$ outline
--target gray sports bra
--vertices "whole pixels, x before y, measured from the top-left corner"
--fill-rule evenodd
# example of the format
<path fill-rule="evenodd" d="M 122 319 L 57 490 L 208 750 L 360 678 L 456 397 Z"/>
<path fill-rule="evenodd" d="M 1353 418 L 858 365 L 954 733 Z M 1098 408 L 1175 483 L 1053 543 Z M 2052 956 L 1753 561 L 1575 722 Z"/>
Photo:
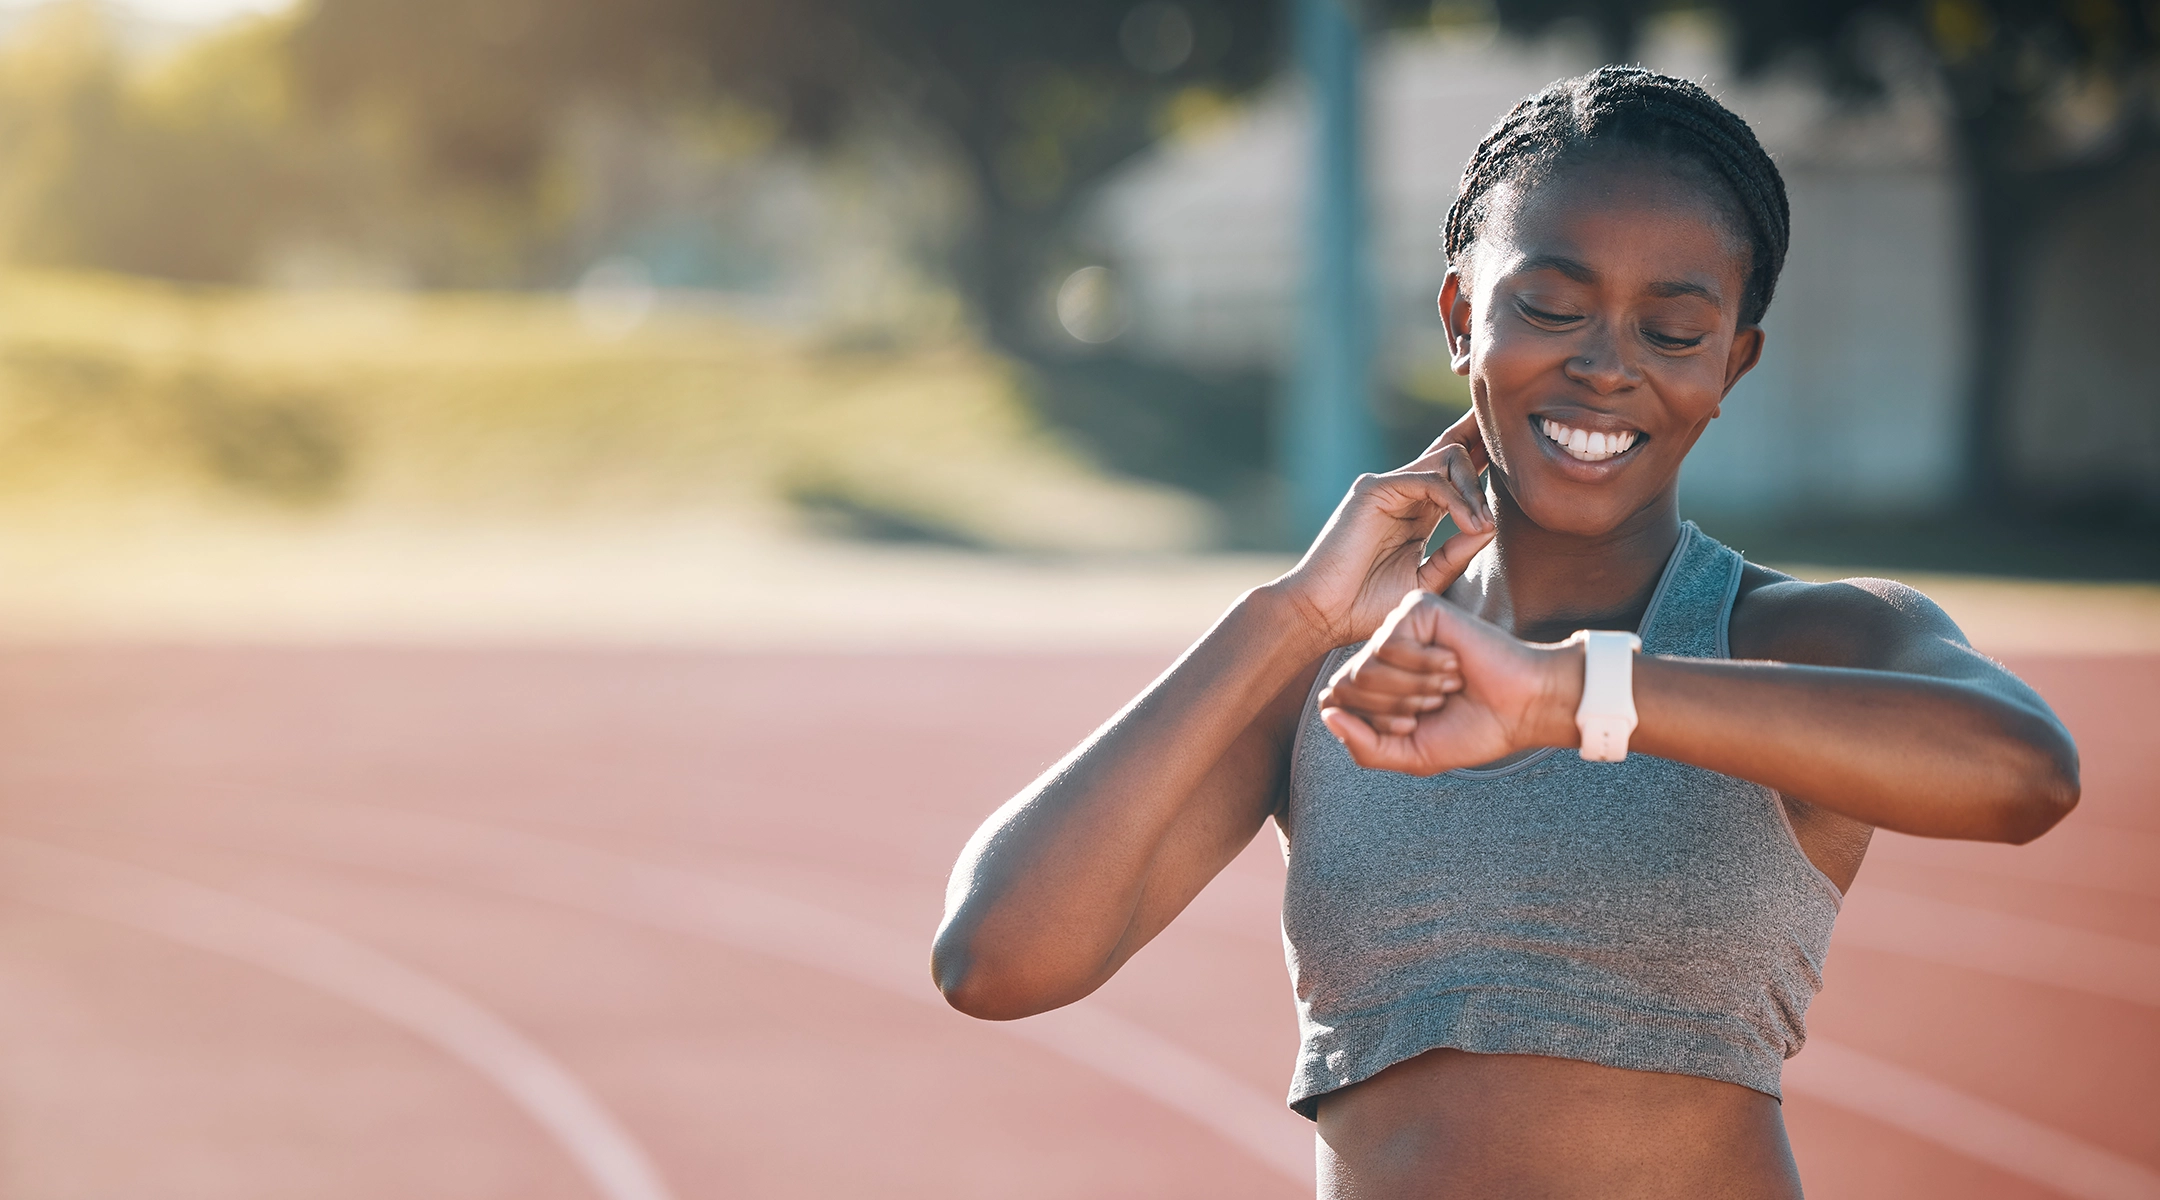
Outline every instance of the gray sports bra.
<path fill-rule="evenodd" d="M 1310 695 L 1301 717 L 1291 767 L 1283 928 L 1302 1034 L 1289 1103 L 1312 1118 L 1322 1096 L 1433 1048 L 1540 1055 L 1725 1080 L 1778 1096 L 1782 1061 L 1802 1047 L 1806 1007 L 1816 992 L 1841 893 L 1801 852 L 1780 797 L 1770 788 L 1638 753 L 1619 764 L 1585 763 L 1574 750 L 1544 750 L 1508 765 L 1421 778 L 1358 767 L 1319 721 Z M 1646 653 L 1727 658 L 1727 627 L 1744 560 L 1687 523 L 1639 628 Z M 1324 681 L 1356 647 L 1342 648 L 1322 663 Z"/>

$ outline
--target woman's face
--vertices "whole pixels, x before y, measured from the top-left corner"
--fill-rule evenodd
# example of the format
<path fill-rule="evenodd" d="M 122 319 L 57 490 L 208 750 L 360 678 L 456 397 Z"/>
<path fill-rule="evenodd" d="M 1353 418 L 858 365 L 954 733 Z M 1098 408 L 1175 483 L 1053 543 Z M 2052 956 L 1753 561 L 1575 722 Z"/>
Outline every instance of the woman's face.
<path fill-rule="evenodd" d="M 1467 375 L 1497 480 L 1532 522 L 1553 531 L 1594 537 L 1611 531 L 1672 495 L 1682 459 L 1719 409 L 1723 397 L 1760 356 L 1761 330 L 1737 328 L 1750 249 L 1699 183 L 1658 164 L 1602 162 L 1567 168 L 1536 187 L 1495 195 L 1491 214 L 1472 249 L 1467 280 L 1451 271 L 1440 297 L 1457 372 Z"/>

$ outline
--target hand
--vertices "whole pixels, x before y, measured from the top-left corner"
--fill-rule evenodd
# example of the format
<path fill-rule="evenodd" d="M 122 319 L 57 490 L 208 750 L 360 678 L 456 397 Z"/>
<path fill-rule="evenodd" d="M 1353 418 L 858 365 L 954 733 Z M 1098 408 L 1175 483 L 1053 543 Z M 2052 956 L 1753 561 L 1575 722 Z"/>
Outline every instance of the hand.
<path fill-rule="evenodd" d="M 1453 583 L 1497 531 L 1479 478 L 1489 461 L 1473 411 L 1451 426 L 1420 457 L 1399 470 L 1359 478 L 1301 561 L 1273 585 L 1295 601 L 1330 647 L 1367 638 L 1408 589 L 1438 593 Z M 1444 515 L 1453 515 L 1459 531 L 1428 558 L 1423 548 Z"/>
<path fill-rule="evenodd" d="M 1363 648 L 1339 669 L 1318 698 L 1321 719 L 1362 767 L 1422 775 L 1484 764 L 1536 746 L 1580 744 L 1573 713 L 1581 700 L 1583 649 L 1576 644 L 1538 645 L 1524 642 L 1427 591 L 1411 591 Z"/>

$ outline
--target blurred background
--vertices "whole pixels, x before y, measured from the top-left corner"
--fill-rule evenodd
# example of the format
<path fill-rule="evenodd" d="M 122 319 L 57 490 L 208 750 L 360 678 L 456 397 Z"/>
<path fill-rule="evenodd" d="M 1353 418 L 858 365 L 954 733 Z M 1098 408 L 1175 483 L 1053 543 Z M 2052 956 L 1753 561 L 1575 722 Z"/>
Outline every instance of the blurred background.
<path fill-rule="evenodd" d="M 1441 225 L 1469 151 L 1514 99 L 1603 62 L 1637 62 L 1702 81 L 1754 125 L 1792 189 L 1794 237 L 1764 356 L 1687 465 L 1686 513 L 1754 558 L 1812 578 L 1886 573 L 1921 586 L 2059 707 L 2086 752 L 2086 810 L 2034 848 L 1947 847 L 1884 835 L 1850 905 L 1788 1112 L 1812 1195 L 2160 1197 L 2160 754 L 2139 722 L 2160 710 L 2160 181 L 2160 8 L 2145 0 L 1176 0 L 311 0 L 0 2 L 0 1076 L 0 1192 L 10 1196 L 1294 1195 L 1310 1187 L 1310 1130 L 1279 1104 L 1295 1038 L 1274 918 L 1281 860 L 1262 843 L 1104 993 L 1066 1014 L 991 1028 L 946 1014 L 921 966 L 945 871 L 972 825 L 1145 682 L 1240 591 L 1282 571 L 1355 473 L 1404 461 L 1464 410 L 1435 316 Z"/>

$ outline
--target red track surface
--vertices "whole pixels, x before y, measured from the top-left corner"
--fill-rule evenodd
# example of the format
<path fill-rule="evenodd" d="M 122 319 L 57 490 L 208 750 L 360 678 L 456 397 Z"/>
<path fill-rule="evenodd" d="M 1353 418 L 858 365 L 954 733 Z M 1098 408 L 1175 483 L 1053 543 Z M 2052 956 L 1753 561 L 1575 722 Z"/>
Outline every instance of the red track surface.
<path fill-rule="evenodd" d="M 1148 656 L 751 656 L 688 652 L 285 650 L 17 650 L 0 657 L 0 1191 L 9 1198 L 736 1196 L 1296 1196 L 1310 1128 L 1280 1109 L 1295 1033 L 1272 907 L 1280 861 L 1265 838 L 1117 979 L 1066 1017 L 1000 1028 L 940 1008 L 921 967 L 947 868 L 971 826 L 1160 668 Z M 2160 1193 L 2160 747 L 2145 725 L 2160 708 L 2160 659 L 2015 662 L 2068 719 L 2085 753 L 2086 805 L 2051 837 L 2024 849 L 1924 844 L 1884 835 L 1848 906 L 1811 1025 L 1818 1044 L 1792 1063 L 1788 1118 L 1811 1194 L 1821 1197 L 2139 1196 Z"/>

